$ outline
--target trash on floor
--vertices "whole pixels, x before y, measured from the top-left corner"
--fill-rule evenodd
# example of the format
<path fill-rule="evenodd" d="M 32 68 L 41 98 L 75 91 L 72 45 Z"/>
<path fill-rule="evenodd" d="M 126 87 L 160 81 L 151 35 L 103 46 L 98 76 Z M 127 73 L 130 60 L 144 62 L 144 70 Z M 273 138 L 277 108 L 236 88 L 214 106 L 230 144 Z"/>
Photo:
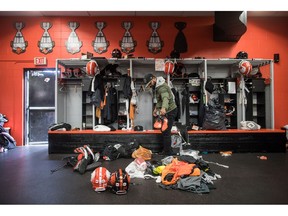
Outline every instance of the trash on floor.
<path fill-rule="evenodd" d="M 232 151 L 222 151 L 220 152 L 221 156 L 226 156 L 224 157 L 231 156 L 232 155 Z"/>
<path fill-rule="evenodd" d="M 263 160 L 267 160 L 268 159 L 267 156 L 256 156 L 260 159 Z"/>

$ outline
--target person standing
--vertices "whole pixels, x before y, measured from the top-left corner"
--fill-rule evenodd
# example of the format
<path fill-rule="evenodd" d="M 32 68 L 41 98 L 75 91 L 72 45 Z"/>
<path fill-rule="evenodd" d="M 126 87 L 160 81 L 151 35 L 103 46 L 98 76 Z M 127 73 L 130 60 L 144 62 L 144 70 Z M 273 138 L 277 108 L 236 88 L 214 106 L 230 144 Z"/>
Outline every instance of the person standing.
<path fill-rule="evenodd" d="M 163 150 L 158 154 L 167 155 L 172 155 L 174 154 L 172 150 L 171 143 L 171 129 L 174 123 L 176 115 L 177 115 L 177 105 L 176 105 L 174 96 L 171 90 L 171 89 L 162 76 L 158 77 L 154 76 L 154 75 L 149 73 L 144 76 L 145 89 L 150 88 L 155 88 L 156 90 L 156 96 L 157 102 L 153 111 L 153 116 L 156 117 L 157 115 L 164 116 L 166 117 L 168 121 L 168 125 L 167 129 L 163 131 L 161 130 L 163 138 Z"/>

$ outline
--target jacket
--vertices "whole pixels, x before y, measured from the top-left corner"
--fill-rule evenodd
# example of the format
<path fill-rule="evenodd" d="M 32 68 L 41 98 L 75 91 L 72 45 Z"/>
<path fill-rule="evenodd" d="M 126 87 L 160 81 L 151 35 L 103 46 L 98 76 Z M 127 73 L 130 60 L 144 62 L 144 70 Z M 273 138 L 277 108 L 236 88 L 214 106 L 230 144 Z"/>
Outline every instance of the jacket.
<path fill-rule="evenodd" d="M 163 77 L 157 77 L 156 86 L 155 85 L 156 91 L 156 100 L 157 98 L 156 109 L 158 109 L 165 108 L 167 113 L 177 108 L 177 106 L 175 102 L 175 99 L 170 87 L 168 85 Z"/>

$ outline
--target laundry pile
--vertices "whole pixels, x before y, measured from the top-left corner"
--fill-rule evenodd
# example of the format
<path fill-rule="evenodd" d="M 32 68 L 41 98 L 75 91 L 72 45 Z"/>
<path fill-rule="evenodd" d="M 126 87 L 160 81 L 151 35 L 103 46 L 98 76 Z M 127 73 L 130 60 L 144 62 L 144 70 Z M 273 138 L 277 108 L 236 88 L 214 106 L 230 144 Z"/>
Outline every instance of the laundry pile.
<path fill-rule="evenodd" d="M 178 156 L 168 156 L 161 159 L 157 156 L 154 156 L 151 150 L 143 147 L 135 141 L 127 144 L 115 144 L 107 145 L 103 151 L 94 153 L 93 148 L 92 150 L 88 144 L 81 147 L 77 147 L 74 151 L 75 155 L 65 158 L 65 164 L 58 168 L 50 171 L 53 173 L 66 166 L 71 167 L 76 172 L 83 174 L 88 171 L 92 171 L 90 181 L 92 185 L 92 189 L 96 192 L 100 193 L 107 190 L 119 195 L 127 194 L 131 180 L 134 178 L 139 178 L 144 180 L 153 179 L 160 188 L 185 191 L 199 194 L 208 193 L 213 189 L 215 189 L 214 181 L 222 177 L 221 176 L 212 171 L 209 165 L 210 162 L 203 160 L 202 156 L 199 156 L 197 151 L 190 150 L 191 155 L 187 154 Z M 123 158 L 130 158 L 134 160 L 125 167 L 120 167 L 113 172 L 110 172 L 107 167 L 103 166 L 101 160 L 112 162 L 122 157 Z"/>
<path fill-rule="evenodd" d="M 215 189 L 214 183 L 212 182 L 222 177 L 220 175 L 213 172 L 209 166 L 208 162 L 204 161 L 201 156 L 194 157 L 196 155 L 194 152 L 194 156 L 187 155 L 177 156 L 169 156 L 164 158 L 160 160 L 151 160 L 141 161 L 142 158 L 137 158 L 132 162 L 125 168 L 126 172 L 133 178 L 155 179 L 161 188 L 168 189 L 176 189 L 196 193 L 209 193 L 211 189 Z"/>

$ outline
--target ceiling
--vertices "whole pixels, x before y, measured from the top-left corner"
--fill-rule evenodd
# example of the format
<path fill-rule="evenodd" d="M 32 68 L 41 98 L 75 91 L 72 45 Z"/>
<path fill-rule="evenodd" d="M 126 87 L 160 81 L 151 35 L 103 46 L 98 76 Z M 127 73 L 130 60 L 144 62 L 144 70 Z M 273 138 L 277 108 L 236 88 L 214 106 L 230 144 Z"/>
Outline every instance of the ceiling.
<path fill-rule="evenodd" d="M 45 17 L 52 16 L 81 16 L 85 17 L 102 16 L 175 16 L 179 17 L 202 16 L 214 16 L 214 11 L 0 11 L 0 16 L 41 16 Z M 272 16 L 288 16 L 288 11 L 248 11 L 247 16 L 271 17 Z"/>

